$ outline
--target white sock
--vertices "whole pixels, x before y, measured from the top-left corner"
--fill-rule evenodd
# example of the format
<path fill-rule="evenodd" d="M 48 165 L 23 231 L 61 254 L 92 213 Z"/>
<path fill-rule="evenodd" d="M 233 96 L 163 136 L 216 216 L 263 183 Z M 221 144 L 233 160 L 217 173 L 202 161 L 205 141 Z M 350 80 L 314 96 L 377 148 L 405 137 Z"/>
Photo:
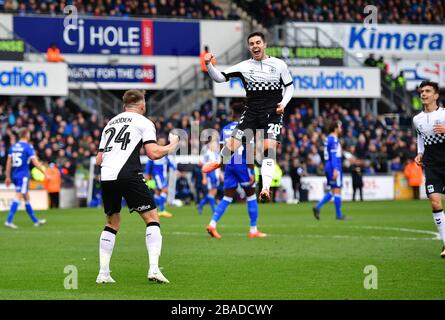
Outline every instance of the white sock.
<path fill-rule="evenodd" d="M 445 246 L 445 217 L 443 209 L 442 211 L 438 212 L 437 213 L 433 212 L 433 217 L 438 230 L 444 244 Z"/>
<path fill-rule="evenodd" d="M 261 167 L 262 184 L 262 188 L 265 189 L 270 189 L 270 187 L 275 169 L 275 160 L 268 158 L 267 159 L 263 159 Z"/>
<path fill-rule="evenodd" d="M 216 228 L 217 222 L 215 220 L 211 220 L 209 224 L 211 227 Z"/>
<path fill-rule="evenodd" d="M 99 252 L 100 258 L 100 273 L 109 275 L 110 271 L 110 261 L 115 243 L 116 231 L 108 227 L 106 227 L 104 231 L 102 231 L 100 238 Z"/>
<path fill-rule="evenodd" d="M 149 259 L 149 265 L 150 271 L 157 272 L 159 269 L 159 257 L 161 253 L 162 243 L 162 237 L 159 223 L 153 222 L 147 226 L 146 231 L 146 245 L 148 253 Z"/>
<path fill-rule="evenodd" d="M 256 233 L 257 231 L 257 226 L 251 226 L 250 229 L 250 233 Z"/>

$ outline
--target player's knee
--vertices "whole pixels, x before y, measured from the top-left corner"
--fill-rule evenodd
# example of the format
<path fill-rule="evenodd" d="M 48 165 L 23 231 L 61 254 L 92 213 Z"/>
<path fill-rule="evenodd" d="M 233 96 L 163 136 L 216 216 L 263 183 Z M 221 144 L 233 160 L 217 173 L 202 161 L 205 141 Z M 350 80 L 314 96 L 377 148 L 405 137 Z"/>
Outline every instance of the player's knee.
<path fill-rule="evenodd" d="M 276 159 L 276 150 L 273 148 L 267 148 L 264 152 L 264 159 Z"/>
<path fill-rule="evenodd" d="M 436 211 L 437 210 L 442 210 L 442 203 L 441 199 L 431 199 L 431 201 L 432 209 Z"/>
<path fill-rule="evenodd" d="M 246 190 L 245 188 L 246 196 L 249 197 L 253 195 L 255 195 L 255 188 L 247 188 Z"/>

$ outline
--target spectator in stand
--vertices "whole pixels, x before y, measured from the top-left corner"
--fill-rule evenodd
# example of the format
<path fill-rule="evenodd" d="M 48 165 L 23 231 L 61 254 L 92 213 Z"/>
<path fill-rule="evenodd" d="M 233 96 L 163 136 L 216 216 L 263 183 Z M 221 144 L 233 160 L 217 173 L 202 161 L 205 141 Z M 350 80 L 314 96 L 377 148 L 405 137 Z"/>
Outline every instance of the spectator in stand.
<path fill-rule="evenodd" d="M 65 62 L 65 60 L 62 55 L 61 56 L 60 50 L 55 43 L 52 43 L 48 49 L 47 52 L 47 61 L 50 62 L 58 63 L 59 62 Z"/>
<path fill-rule="evenodd" d="M 390 169 L 391 172 L 402 172 L 403 170 L 403 169 L 400 157 L 398 156 L 395 157 L 395 158 L 391 160 Z"/>
<path fill-rule="evenodd" d="M 377 66 L 377 62 L 374 57 L 374 55 L 372 52 L 364 62 L 364 65 L 370 67 L 375 67 Z"/>
<path fill-rule="evenodd" d="M 365 17 L 362 10 L 365 5 L 362 1 L 345 0 L 340 2 L 332 0 L 322 1 L 276 0 L 250 1 L 252 0 L 238 0 L 237 3 L 265 26 L 269 27 L 277 24 L 281 24 L 288 20 L 294 21 L 315 22 L 349 22 L 362 23 Z M 373 1 L 370 4 L 378 5 L 379 13 L 378 19 L 379 23 L 397 24 L 443 24 L 445 20 L 444 10 L 445 4 L 444 0 L 431 1 L 426 5 L 419 5 L 417 1 L 412 2 L 407 1 Z"/>

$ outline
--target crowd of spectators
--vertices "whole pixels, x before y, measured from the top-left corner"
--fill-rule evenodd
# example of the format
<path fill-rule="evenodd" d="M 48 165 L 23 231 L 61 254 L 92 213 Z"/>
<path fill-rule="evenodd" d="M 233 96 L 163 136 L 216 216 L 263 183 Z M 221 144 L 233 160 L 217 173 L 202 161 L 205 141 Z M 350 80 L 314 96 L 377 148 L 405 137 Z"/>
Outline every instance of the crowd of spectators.
<path fill-rule="evenodd" d="M 357 0 L 342 0 L 338 1 L 330 0 L 316 0 L 312 1 L 298 0 L 260 0 L 256 1 L 248 0 L 236 0 L 238 4 L 267 27 L 289 21 L 304 22 L 329 22 L 352 23 L 362 23 L 367 15 L 363 12 L 366 5 L 375 5 L 378 10 L 378 23 L 399 24 L 443 24 L 445 21 L 445 0 L 373 0 L 369 1 Z"/>
<path fill-rule="evenodd" d="M 366 5 L 375 5 L 378 10 L 378 23 L 417 24 L 445 24 L 445 0 L 373 0 L 369 1 L 357 0 L 317 0 L 313 1 L 299 0 L 237 0 L 236 3 L 265 26 L 268 27 L 289 21 L 310 22 L 325 22 L 362 23 L 367 14 L 363 12 Z M 41 1 L 33 0 L 2 0 L 0 4 L 0 10 L 22 14 L 42 14 L 57 15 L 64 14 L 64 8 L 68 5 L 74 5 L 77 9 L 78 14 L 97 16 L 110 16 L 125 17 L 132 16 L 169 17 L 203 19 L 240 19 L 233 8 L 225 14 L 217 0 L 149 0 L 145 1 L 135 0 L 48 0 Z"/>
<path fill-rule="evenodd" d="M 278 163 L 284 174 L 292 176 L 297 172 L 301 175 L 324 175 L 323 165 L 324 143 L 326 136 L 327 118 L 330 121 L 341 120 L 343 125 L 343 134 L 341 138 L 344 158 L 343 165 L 346 173 L 350 173 L 352 166 L 359 166 L 364 175 L 389 174 L 396 172 L 403 172 L 405 163 L 416 156 L 416 139 L 411 126 L 411 116 L 398 114 L 394 117 L 368 114 L 363 117 L 352 102 L 321 102 L 319 116 L 315 116 L 313 108 L 307 100 L 292 100 L 286 109 L 285 124 L 282 130 L 282 141 L 278 148 Z M 87 170 L 90 157 L 96 155 L 102 130 L 109 118 L 98 119 L 97 115 L 81 112 L 67 101 L 60 99 L 55 99 L 46 104 L 30 100 L 18 100 L 13 102 L 9 99 L 0 100 L 0 180 L 4 180 L 4 170 L 9 146 L 16 141 L 16 134 L 21 127 L 28 127 L 32 133 L 31 137 L 36 153 L 42 161 L 48 164 L 53 163 L 61 170 L 63 186 L 72 186 L 76 169 L 80 166 Z M 181 142 L 189 153 L 199 154 L 202 143 L 191 148 L 192 130 L 212 128 L 219 131 L 230 121 L 230 114 L 221 101 L 214 110 L 210 102 L 202 105 L 200 110 L 194 111 L 191 115 L 175 113 L 170 117 L 149 117 L 155 123 L 158 137 L 166 137 L 173 128 L 185 129 L 190 140 Z M 243 101 L 234 99 L 231 103 L 243 103 Z"/>
<path fill-rule="evenodd" d="M 68 104 L 62 99 L 56 99 L 47 105 L 41 101 L 25 100 L 20 99 L 11 103 L 10 99 L 5 98 L 0 103 L 0 178 L 4 179 L 4 172 L 9 146 L 17 141 L 17 134 L 20 128 L 27 127 L 31 133 L 31 140 L 37 156 L 48 165 L 53 163 L 61 170 L 63 184 L 68 187 L 73 185 L 76 168 L 81 165 L 88 169 L 90 156 L 96 154 L 104 122 L 100 122 L 96 114 L 83 113 Z"/>
<path fill-rule="evenodd" d="M 135 0 L 76 0 L 72 1 L 66 0 L 48 0 L 44 1 L 30 0 L 4 0 L 3 5 L 0 5 L 0 9 L 6 12 L 13 12 L 21 14 L 40 14 L 59 15 L 64 14 L 64 10 L 67 5 L 73 5 L 77 8 L 77 13 L 81 15 L 126 17 L 131 16 L 169 17 L 203 19 L 225 19 L 223 10 L 216 1 L 212 0 L 149 0 L 145 1 Z"/>
<path fill-rule="evenodd" d="M 327 124 L 326 119 L 343 121 L 343 134 L 341 140 L 345 154 L 344 165 L 347 173 L 352 159 L 356 159 L 355 163 L 361 165 L 365 174 L 389 173 L 403 171 L 404 164 L 410 158 L 414 158 L 416 154 L 416 140 L 412 130 L 411 121 L 411 116 L 399 114 L 394 117 L 376 116 L 369 114 L 361 117 L 359 109 L 337 103 L 326 102 L 320 106 L 321 112 L 317 118 L 314 114 L 314 110 L 308 102 L 293 100 L 287 108 L 285 124 L 282 130 L 282 142 L 278 148 L 279 164 L 285 174 L 289 174 L 297 163 L 292 164 L 294 159 L 298 159 L 298 166 L 302 166 L 307 174 L 313 174 L 324 175 L 323 161 L 324 143 L 327 134 L 325 130 Z M 168 120 L 163 117 L 153 118 L 159 135 L 167 135 L 172 128 L 180 128 L 186 130 L 190 138 L 190 124 L 199 125 L 201 129 L 211 128 L 219 130 L 230 121 L 230 115 L 226 110 L 223 103 L 219 103 L 215 111 L 211 109 L 211 104 L 203 104 L 200 111 L 195 111 L 192 115 L 174 114 Z M 232 103 L 243 103 L 236 100 Z"/>

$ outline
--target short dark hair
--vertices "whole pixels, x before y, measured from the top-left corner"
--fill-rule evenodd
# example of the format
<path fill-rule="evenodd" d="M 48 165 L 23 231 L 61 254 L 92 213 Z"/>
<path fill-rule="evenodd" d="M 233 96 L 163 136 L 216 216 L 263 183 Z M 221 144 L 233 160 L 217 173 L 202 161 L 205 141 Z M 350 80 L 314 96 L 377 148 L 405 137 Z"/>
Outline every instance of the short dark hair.
<path fill-rule="evenodd" d="M 337 129 L 342 124 L 341 121 L 333 121 L 328 124 L 328 133 L 331 133 L 335 131 L 335 129 Z"/>
<path fill-rule="evenodd" d="M 128 107 L 130 108 L 139 103 L 145 100 L 145 90 L 130 89 L 132 90 L 128 90 L 124 93 L 123 98 L 124 107 Z"/>
<path fill-rule="evenodd" d="M 437 82 L 435 82 L 428 80 L 424 80 L 424 82 L 423 80 L 419 86 L 419 89 L 425 87 L 425 86 L 429 86 L 433 87 L 433 88 L 435 92 L 435 93 L 439 93 L 439 86 Z"/>
<path fill-rule="evenodd" d="M 247 38 L 247 42 L 249 42 L 250 38 L 257 36 L 262 37 L 260 38 L 264 41 L 262 42 L 266 42 L 265 37 L 265 35 L 261 32 L 257 32 L 259 31 L 251 33 L 250 33 Z"/>

